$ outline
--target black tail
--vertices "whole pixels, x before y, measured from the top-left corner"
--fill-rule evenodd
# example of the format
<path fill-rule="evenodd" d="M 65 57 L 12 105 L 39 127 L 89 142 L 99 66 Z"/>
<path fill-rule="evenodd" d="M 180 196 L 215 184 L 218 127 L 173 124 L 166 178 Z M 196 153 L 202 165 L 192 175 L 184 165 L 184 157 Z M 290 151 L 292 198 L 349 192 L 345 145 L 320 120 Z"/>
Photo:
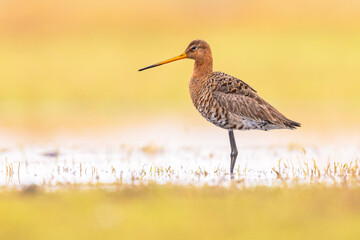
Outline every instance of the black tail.
<path fill-rule="evenodd" d="M 286 123 L 286 126 L 290 128 L 291 129 L 296 129 L 297 127 L 301 127 L 301 124 L 297 122 L 291 120 L 287 120 L 289 121 Z"/>

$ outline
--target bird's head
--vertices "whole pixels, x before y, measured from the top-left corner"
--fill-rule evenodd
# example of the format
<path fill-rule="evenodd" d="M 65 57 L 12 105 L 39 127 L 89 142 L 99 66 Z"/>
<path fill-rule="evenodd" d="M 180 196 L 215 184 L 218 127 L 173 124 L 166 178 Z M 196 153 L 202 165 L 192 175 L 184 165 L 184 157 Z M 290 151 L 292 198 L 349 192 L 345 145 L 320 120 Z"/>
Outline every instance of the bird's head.
<path fill-rule="evenodd" d="M 202 40 L 193 40 L 188 46 L 184 52 L 178 56 L 169 59 L 149 66 L 138 70 L 141 71 L 158 66 L 175 61 L 187 58 L 192 59 L 196 61 L 201 61 L 210 57 L 212 61 L 212 59 L 210 47 L 208 43 L 206 41 Z"/>
<path fill-rule="evenodd" d="M 186 54 L 187 58 L 193 59 L 196 60 L 200 60 L 206 58 L 206 56 L 210 54 L 211 56 L 211 52 L 209 44 L 206 41 L 202 40 L 193 40 L 186 49 L 184 53 Z"/>

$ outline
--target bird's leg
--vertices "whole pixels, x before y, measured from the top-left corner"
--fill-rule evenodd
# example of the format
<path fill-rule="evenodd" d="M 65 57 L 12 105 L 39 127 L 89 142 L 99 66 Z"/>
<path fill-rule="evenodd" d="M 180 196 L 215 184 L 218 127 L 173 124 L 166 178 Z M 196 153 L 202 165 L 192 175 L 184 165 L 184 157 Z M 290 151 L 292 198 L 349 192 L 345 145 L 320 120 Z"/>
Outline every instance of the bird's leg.
<path fill-rule="evenodd" d="M 233 177 L 233 172 L 236 160 L 238 153 L 238 152 L 234 136 L 233 130 L 231 128 L 229 131 L 229 135 L 231 150 L 231 155 L 230 153 L 231 160 L 230 169 L 230 173 Z"/>

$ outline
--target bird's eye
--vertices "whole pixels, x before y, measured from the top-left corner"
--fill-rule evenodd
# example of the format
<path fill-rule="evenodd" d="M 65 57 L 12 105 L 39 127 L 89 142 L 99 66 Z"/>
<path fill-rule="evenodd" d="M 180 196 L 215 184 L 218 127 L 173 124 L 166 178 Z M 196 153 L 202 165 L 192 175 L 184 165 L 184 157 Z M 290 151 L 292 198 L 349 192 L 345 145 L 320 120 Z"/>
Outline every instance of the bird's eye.
<path fill-rule="evenodd" d="M 194 46 L 190 49 L 193 51 L 197 50 L 197 46 Z"/>

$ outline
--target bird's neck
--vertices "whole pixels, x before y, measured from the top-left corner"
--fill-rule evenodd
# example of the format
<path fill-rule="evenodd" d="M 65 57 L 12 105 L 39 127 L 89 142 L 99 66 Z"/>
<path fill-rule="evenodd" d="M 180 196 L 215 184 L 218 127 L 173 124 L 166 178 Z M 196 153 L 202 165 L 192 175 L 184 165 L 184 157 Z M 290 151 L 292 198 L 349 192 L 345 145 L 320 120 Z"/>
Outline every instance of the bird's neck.
<path fill-rule="evenodd" d="M 208 57 L 200 59 L 195 60 L 194 68 L 192 76 L 189 83 L 189 86 L 191 98 L 195 106 L 197 107 L 197 105 L 199 98 L 203 91 L 202 90 L 206 83 L 209 78 L 208 77 L 213 71 L 213 62 L 212 57 L 210 54 Z"/>
<path fill-rule="evenodd" d="M 213 72 L 213 60 L 211 55 L 209 55 L 204 58 L 195 60 L 194 68 L 192 78 L 204 79 L 207 76 Z"/>

